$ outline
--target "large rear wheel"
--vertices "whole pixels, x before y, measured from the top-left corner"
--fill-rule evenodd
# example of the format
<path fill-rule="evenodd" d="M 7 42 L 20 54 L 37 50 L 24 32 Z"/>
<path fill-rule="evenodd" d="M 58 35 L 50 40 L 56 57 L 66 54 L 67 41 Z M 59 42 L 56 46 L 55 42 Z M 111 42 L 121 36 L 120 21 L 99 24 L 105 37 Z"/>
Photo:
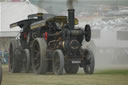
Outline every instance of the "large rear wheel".
<path fill-rule="evenodd" d="M 39 74 L 45 74 L 47 71 L 48 66 L 48 62 L 46 58 L 46 50 L 47 46 L 46 41 L 42 38 L 38 38 L 34 40 L 33 43 L 31 53 L 32 53 L 31 58 L 32 56 L 31 60 L 32 58 L 32 66 L 34 73 Z"/>

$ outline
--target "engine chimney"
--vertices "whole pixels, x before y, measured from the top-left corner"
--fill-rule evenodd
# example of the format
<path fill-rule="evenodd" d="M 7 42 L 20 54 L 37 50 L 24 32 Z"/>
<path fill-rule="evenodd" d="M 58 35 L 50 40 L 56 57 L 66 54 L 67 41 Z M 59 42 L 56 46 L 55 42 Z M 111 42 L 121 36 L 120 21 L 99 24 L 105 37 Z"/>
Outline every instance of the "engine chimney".
<path fill-rule="evenodd" d="M 74 11 L 76 10 L 72 9 L 68 9 L 68 19 L 69 27 L 70 29 L 74 29 L 74 15 L 75 17 Z"/>

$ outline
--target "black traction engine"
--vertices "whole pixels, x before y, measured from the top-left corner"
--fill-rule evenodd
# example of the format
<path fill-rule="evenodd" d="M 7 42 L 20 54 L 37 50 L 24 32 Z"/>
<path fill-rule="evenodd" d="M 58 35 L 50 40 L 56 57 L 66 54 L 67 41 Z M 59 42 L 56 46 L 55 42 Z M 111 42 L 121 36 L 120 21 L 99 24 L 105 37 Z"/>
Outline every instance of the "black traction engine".
<path fill-rule="evenodd" d="M 11 28 L 18 26 L 21 28 L 20 34 L 17 36 L 16 40 L 12 40 L 10 43 L 9 52 L 10 52 L 9 63 L 9 68 L 10 72 L 16 73 L 19 72 L 33 72 L 37 74 L 45 74 L 48 72 L 52 72 L 58 75 L 63 74 L 64 69 L 66 74 L 75 74 L 79 71 L 79 67 L 83 67 L 85 73 L 90 74 L 94 72 L 95 63 L 94 56 L 93 52 L 89 49 L 85 48 L 83 50 L 82 45 L 83 39 L 87 42 L 89 42 L 91 38 L 91 30 L 90 25 L 86 24 L 84 29 L 79 28 L 75 28 L 75 25 L 79 24 L 78 23 L 78 19 L 75 18 L 75 16 L 74 9 L 68 9 L 68 16 L 58 16 L 47 14 L 40 13 L 34 14 L 28 16 L 28 19 L 17 22 L 10 25 Z"/>

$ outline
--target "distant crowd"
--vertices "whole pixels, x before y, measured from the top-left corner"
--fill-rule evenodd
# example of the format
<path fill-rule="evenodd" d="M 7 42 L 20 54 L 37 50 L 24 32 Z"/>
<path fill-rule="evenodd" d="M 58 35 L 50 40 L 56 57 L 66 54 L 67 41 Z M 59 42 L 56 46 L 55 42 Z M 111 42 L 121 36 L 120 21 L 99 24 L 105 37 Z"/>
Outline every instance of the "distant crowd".
<path fill-rule="evenodd" d="M 8 64 L 8 60 L 9 52 L 6 50 L 2 51 L 4 50 L 0 50 L 0 60 L 2 64 Z"/>

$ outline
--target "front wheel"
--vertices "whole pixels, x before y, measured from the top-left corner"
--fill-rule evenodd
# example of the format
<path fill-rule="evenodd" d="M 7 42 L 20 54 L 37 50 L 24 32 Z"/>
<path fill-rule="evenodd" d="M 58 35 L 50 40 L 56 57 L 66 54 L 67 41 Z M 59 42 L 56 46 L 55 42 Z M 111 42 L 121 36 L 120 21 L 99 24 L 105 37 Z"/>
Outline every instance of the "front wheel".
<path fill-rule="evenodd" d="M 64 63 L 64 56 L 61 50 L 56 50 L 53 55 L 53 72 L 58 75 L 64 74 L 63 73 Z"/>
<path fill-rule="evenodd" d="M 76 74 L 78 72 L 79 68 L 79 64 L 73 64 L 70 60 L 66 60 L 66 63 L 64 67 L 65 68 L 65 72 L 68 74 Z"/>
<path fill-rule="evenodd" d="M 95 61 L 93 52 L 90 50 L 88 50 L 86 56 L 86 58 L 83 63 L 84 63 L 83 66 L 84 72 L 87 74 L 93 74 L 95 65 Z"/>

